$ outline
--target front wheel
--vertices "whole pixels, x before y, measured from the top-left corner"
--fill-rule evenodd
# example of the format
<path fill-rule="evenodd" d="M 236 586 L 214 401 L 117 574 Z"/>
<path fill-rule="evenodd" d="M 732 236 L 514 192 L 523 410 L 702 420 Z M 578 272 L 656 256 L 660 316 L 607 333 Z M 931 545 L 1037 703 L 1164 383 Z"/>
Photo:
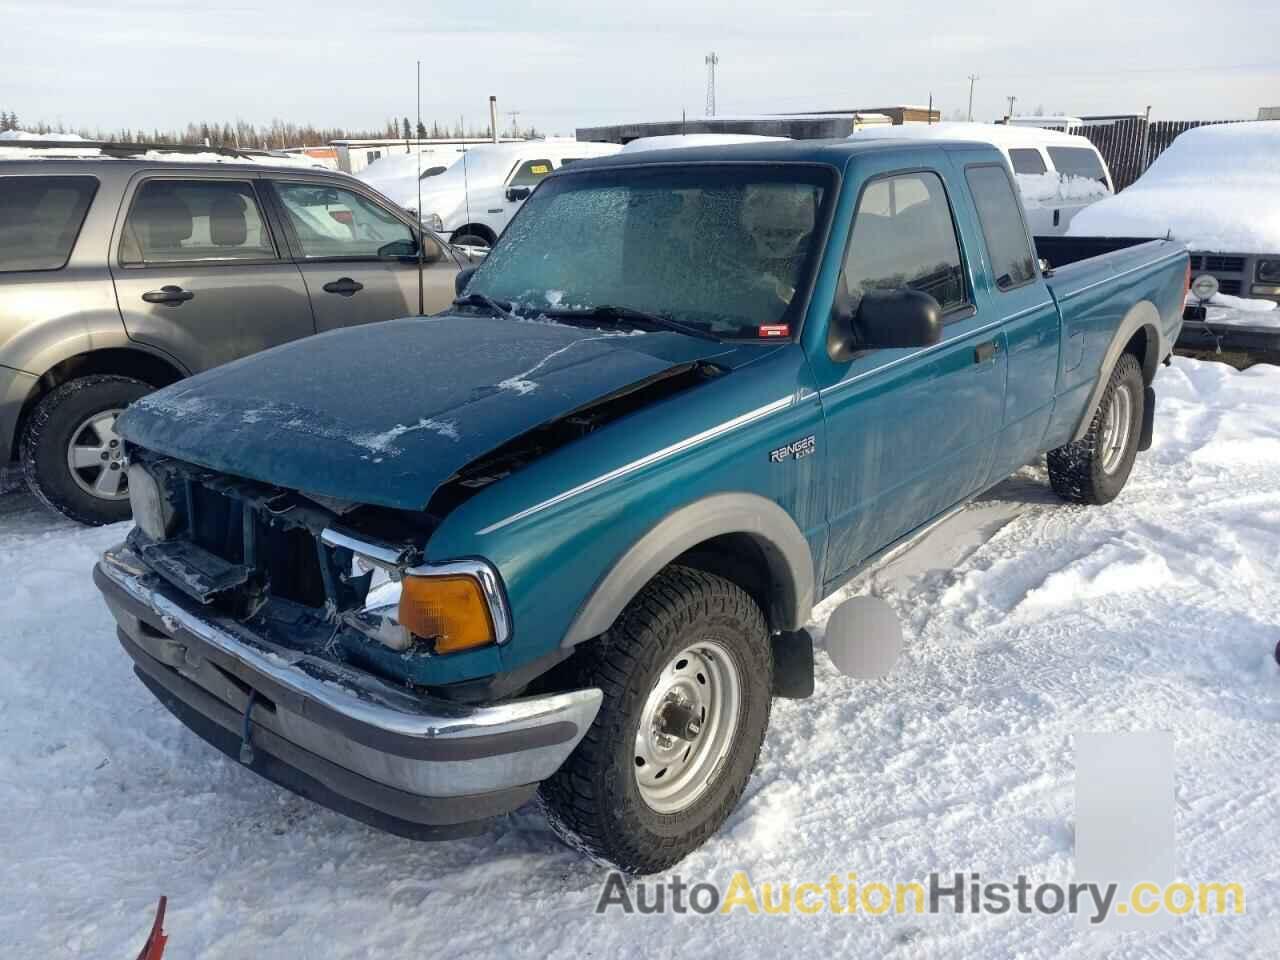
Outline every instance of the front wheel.
<path fill-rule="evenodd" d="M 632 874 L 646 874 L 669 868 L 694 850 L 719 828 L 737 804 L 753 770 L 767 727 L 771 705 L 772 667 L 768 630 L 759 607 L 745 591 L 726 579 L 689 568 L 671 566 L 642 590 L 605 635 L 578 654 L 578 682 L 603 690 L 603 703 L 589 731 L 562 768 L 541 786 L 542 804 L 555 831 L 571 845 Z"/>
<path fill-rule="evenodd" d="M 1133 354 L 1122 354 L 1112 371 L 1098 408 L 1084 437 L 1049 452 L 1047 458 L 1049 477 L 1054 491 L 1065 499 L 1081 503 L 1099 505 L 1108 503 L 1120 493 L 1130 475 L 1139 446 L 1144 413 L 1145 386 L 1140 365 Z"/>

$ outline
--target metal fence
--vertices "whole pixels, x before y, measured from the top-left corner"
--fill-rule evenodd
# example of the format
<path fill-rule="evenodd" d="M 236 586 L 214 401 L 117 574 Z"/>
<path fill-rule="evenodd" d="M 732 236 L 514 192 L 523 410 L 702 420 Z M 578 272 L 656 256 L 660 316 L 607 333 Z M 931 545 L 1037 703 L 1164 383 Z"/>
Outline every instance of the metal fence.
<path fill-rule="evenodd" d="M 1173 141 L 1178 135 L 1190 129 L 1205 125 L 1236 122 L 1228 120 L 1208 121 L 1161 121 L 1149 122 L 1142 117 L 1117 118 L 1107 123 L 1096 123 L 1074 128 L 1069 131 L 1087 137 L 1097 148 L 1109 167 L 1116 191 L 1120 191 L 1132 184 Z"/>

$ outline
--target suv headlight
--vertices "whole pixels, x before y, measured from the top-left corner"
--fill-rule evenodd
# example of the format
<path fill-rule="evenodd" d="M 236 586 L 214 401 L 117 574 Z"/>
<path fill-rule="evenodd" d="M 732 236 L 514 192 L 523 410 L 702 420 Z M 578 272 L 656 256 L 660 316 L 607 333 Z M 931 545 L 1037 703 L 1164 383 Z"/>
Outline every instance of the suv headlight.
<path fill-rule="evenodd" d="M 438 213 L 431 212 L 422 215 L 421 220 L 423 225 L 437 232 L 442 232 L 444 228 L 443 220 Z"/>
<path fill-rule="evenodd" d="M 1280 259 L 1265 259 L 1257 261 L 1255 269 L 1255 276 L 1258 282 L 1272 284 L 1280 284 Z"/>

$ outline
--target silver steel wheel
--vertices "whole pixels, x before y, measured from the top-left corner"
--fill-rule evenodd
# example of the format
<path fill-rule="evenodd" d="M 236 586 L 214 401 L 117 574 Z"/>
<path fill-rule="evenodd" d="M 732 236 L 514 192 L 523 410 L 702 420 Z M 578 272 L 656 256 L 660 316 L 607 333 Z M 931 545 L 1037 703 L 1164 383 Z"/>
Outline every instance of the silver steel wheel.
<path fill-rule="evenodd" d="M 704 794 L 734 743 L 743 702 L 742 683 L 738 665 L 727 647 L 709 638 L 684 648 L 664 666 L 642 709 L 636 733 L 633 762 L 636 781 L 642 800 L 657 813 L 672 814 L 687 809 Z"/>
<path fill-rule="evenodd" d="M 1103 419 L 1099 441 L 1099 450 L 1103 472 L 1109 475 L 1116 472 L 1123 460 L 1132 429 L 1133 398 L 1129 386 L 1124 383 L 1118 383 Z"/>
<path fill-rule="evenodd" d="M 71 474 L 80 488 L 93 497 L 113 501 L 127 499 L 128 494 L 123 445 L 115 430 L 115 421 L 124 408 L 116 408 L 95 413 L 84 420 L 73 433 L 67 451 L 67 462 Z"/>

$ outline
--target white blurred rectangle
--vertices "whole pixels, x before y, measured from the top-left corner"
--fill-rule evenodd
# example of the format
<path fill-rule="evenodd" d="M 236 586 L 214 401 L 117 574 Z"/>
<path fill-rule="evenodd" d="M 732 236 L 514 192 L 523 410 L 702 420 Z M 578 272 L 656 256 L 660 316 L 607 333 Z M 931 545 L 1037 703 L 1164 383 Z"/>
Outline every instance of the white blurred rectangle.
<path fill-rule="evenodd" d="M 1114 902 L 1106 919 L 1094 925 L 1086 913 L 1077 913 L 1076 926 L 1109 932 L 1168 929 L 1177 918 L 1163 910 L 1146 916 L 1136 913 L 1126 905 L 1134 884 L 1151 883 L 1162 887 L 1174 880 L 1175 863 L 1174 780 L 1174 747 L 1172 733 L 1164 731 L 1135 732 L 1085 733 L 1075 735 L 1076 776 L 1075 795 L 1075 862 L 1077 883 L 1117 884 Z M 1160 894 L 1151 892 L 1146 899 L 1158 902 Z"/>

